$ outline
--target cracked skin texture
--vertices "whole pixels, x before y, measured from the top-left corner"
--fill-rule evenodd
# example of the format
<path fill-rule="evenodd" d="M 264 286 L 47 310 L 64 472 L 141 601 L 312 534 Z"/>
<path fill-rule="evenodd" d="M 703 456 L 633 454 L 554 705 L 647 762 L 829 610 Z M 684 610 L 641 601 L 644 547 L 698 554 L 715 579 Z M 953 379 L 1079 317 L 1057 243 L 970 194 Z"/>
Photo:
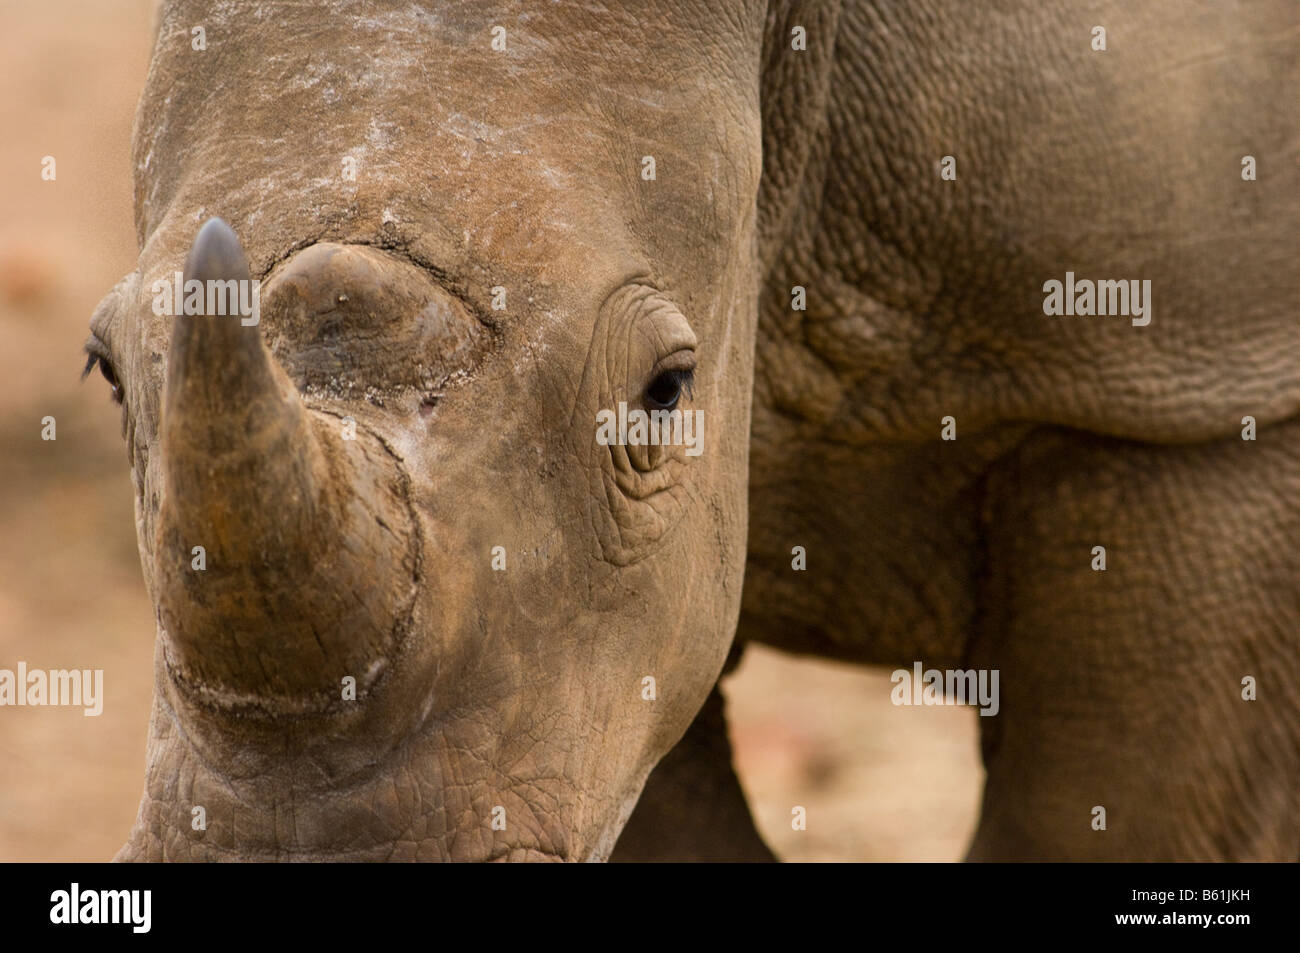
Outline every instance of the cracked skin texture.
<path fill-rule="evenodd" d="M 606 8 L 472 4 L 354 7 L 333 16 L 292 8 L 166 6 L 134 142 L 140 267 L 111 294 L 94 321 L 124 384 L 144 577 L 161 611 L 145 796 L 122 859 L 606 859 L 641 859 L 765 859 L 731 772 L 716 681 L 731 648 L 750 640 L 861 662 L 999 668 L 1003 711 L 981 724 L 988 780 L 974 859 L 1293 859 L 1300 850 L 1295 491 L 1300 488 L 1300 349 L 1287 306 L 1296 299 L 1297 137 L 1279 102 L 1295 100 L 1294 11 L 1280 0 L 1228 13 L 1210 3 L 920 3 L 656 3 Z M 264 387 L 230 375 L 215 346 L 167 391 L 180 321 L 150 314 L 148 288 L 183 263 L 203 220 L 230 221 L 265 295 L 259 335 L 195 338 L 269 364 Z M 593 446 L 594 411 L 642 393 L 686 324 L 694 343 L 695 394 L 709 429 L 701 458 Z M 1154 320 L 1044 317 L 1041 283 L 1069 270 L 1082 277 L 1151 279 Z M 243 422 L 184 395 L 225 379 L 239 400 L 267 401 L 270 434 L 310 448 L 294 468 L 242 440 Z M 234 527 L 271 527 L 255 546 L 233 530 L 231 556 L 198 581 L 177 568 L 217 511 Z M 384 566 L 382 599 L 365 586 L 365 561 Z M 189 25 L 206 23 L 209 51 L 189 51 Z M 1268 687 L 1253 704 L 1238 698 L 1246 674 Z M 490 51 L 488 28 L 507 25 L 508 53 Z M 345 674 L 358 678 L 357 702 L 335 702 Z M 1236 437 L 1244 413 L 1261 424 L 1256 444 Z M 1240 156 L 1259 159 L 1260 181 L 1240 181 Z M 203 479 L 208 457 L 227 461 L 228 480 Z M 1107 25 L 1109 51 L 1089 50 L 1093 24 Z M 1106 574 L 1088 569 L 1095 544 L 1111 552 Z M 807 547 L 808 572 L 790 572 L 791 546 Z M 335 530 L 321 539 L 304 528 L 318 511 Z M 791 286 L 808 288 L 808 311 L 789 310 Z M 808 51 L 789 50 L 791 26 L 807 27 Z M 941 156 L 957 157 L 957 182 L 939 180 Z M 957 417 L 957 441 L 936 439 L 946 414 Z M 1109 830 L 1089 830 L 1095 804 L 1107 806 Z M 334 438 L 344 417 L 356 420 L 358 441 Z M 507 572 L 490 569 L 494 545 L 507 550 Z M 645 154 L 656 156 L 656 181 L 639 178 Z M 205 806 L 207 830 L 191 829 L 192 806 Z M 643 676 L 656 677 L 657 700 L 641 699 Z"/>
<path fill-rule="evenodd" d="M 889 667 L 999 668 L 1002 713 L 979 720 L 988 782 L 971 858 L 1019 860 L 1293 860 L 1300 855 L 1300 715 L 1295 500 L 1300 489 L 1300 341 L 1292 314 L 1300 283 L 1293 260 L 1300 209 L 1300 144 L 1293 119 L 1273 105 L 1300 90 L 1295 5 L 1279 1 L 1231 11 L 1210 3 L 918 3 L 796 7 L 781 15 L 837 37 L 832 53 L 819 43 L 808 70 L 769 47 L 764 101 L 763 290 L 756 361 L 747 577 L 738 639 Z M 1081 277 L 1150 279 L 1152 323 L 1134 328 L 1126 317 L 1044 317 L 1042 283 L 1069 270 Z M 1278 687 L 1272 700 L 1241 701 L 1245 675 Z M 1243 154 L 1272 169 L 1256 182 L 1241 181 Z M 807 576 L 789 571 L 793 544 L 808 548 Z M 791 286 L 808 288 L 807 312 L 789 310 Z M 1092 546 L 1108 546 L 1107 572 L 1090 571 Z M 1240 440 L 1243 415 L 1260 423 L 1257 443 Z M 941 181 L 936 163 L 954 155 L 958 180 Z M 938 440 L 943 416 L 956 417 L 958 440 Z M 1107 53 L 1088 46 L 1095 24 L 1108 30 Z M 1107 807 L 1108 831 L 1090 829 L 1093 806 Z"/>

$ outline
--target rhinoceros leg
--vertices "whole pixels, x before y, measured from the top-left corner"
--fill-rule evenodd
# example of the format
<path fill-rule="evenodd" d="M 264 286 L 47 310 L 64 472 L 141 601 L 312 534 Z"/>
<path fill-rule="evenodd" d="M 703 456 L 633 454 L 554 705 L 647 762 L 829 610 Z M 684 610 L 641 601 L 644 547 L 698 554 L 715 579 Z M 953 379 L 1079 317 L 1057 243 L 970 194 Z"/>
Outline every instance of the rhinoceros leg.
<path fill-rule="evenodd" d="M 1261 428 L 1254 443 L 1235 437 L 1201 445 L 1147 445 L 1056 430 L 1041 431 L 995 467 L 989 481 L 987 610 L 969 664 L 1000 670 L 1000 712 L 980 720 L 987 772 L 983 814 L 969 857 L 980 860 L 1143 860 L 1147 861 L 1292 860 L 1300 853 L 1300 539 L 1300 419 Z M 1096 546 L 1105 546 L 1105 570 L 1097 568 Z"/>
<path fill-rule="evenodd" d="M 643 793 L 610 858 L 612 862 L 659 861 L 771 862 L 776 859 L 757 832 L 732 765 L 732 754 L 726 731 L 724 699 L 716 686 L 683 738 L 655 768 L 645 786 Z"/>

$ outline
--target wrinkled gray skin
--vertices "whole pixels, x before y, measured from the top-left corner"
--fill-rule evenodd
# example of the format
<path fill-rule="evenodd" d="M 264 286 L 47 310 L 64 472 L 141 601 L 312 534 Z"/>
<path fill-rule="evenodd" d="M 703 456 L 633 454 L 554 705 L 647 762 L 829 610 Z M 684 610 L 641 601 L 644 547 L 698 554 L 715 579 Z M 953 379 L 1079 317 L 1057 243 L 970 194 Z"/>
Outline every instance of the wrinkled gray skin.
<path fill-rule="evenodd" d="M 979 719 L 988 778 L 973 859 L 1294 859 L 1300 851 L 1300 557 L 1300 337 L 1294 329 L 1297 203 L 1296 12 L 1290 0 L 1266 0 L 1230 10 L 1210 3 L 687 3 L 339 5 L 335 13 L 304 6 L 170 4 L 164 12 L 135 136 L 139 268 L 105 299 L 92 326 L 123 387 L 144 577 L 158 608 L 156 682 L 145 795 L 123 859 L 768 859 L 731 770 L 717 677 L 748 640 L 865 663 L 999 669 L 1000 714 Z M 602 447 L 593 438 L 597 410 L 641 401 L 663 370 L 695 367 L 681 406 L 704 411 L 706 449 Z M 187 263 L 190 276 L 262 278 L 261 324 L 152 314 L 150 286 Z M 1043 281 L 1078 276 L 1152 281 L 1153 321 L 1043 315 Z M 1259 181 L 1240 180 L 1243 154 L 1257 156 Z M 490 49 L 492 25 L 507 27 L 507 53 Z M 1091 571 L 1092 546 L 1107 546 L 1107 572 Z M 1245 414 L 1259 422 L 1257 442 L 1238 438 Z M 1108 51 L 1089 49 L 1095 24 L 1107 27 Z M 942 156 L 957 157 L 957 181 L 939 178 Z M 938 440 L 945 415 L 956 417 L 958 440 Z M 190 49 L 192 26 L 205 26 L 208 51 Z M 790 50 L 792 27 L 807 28 L 808 50 Z M 790 309 L 793 285 L 807 288 L 807 311 Z M 1259 682 L 1258 702 L 1239 698 L 1246 675 Z M 190 569 L 194 545 L 207 547 L 208 569 Z M 792 547 L 807 549 L 807 571 L 791 569 Z"/>

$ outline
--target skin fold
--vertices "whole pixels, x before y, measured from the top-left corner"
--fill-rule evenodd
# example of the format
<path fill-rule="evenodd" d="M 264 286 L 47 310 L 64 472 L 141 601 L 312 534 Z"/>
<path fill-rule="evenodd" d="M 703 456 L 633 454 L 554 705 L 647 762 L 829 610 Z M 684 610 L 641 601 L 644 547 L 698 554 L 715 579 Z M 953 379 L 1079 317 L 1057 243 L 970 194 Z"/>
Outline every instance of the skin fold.
<path fill-rule="evenodd" d="M 871 665 L 999 669 L 1000 713 L 980 720 L 988 783 L 972 859 L 1294 859 L 1300 849 L 1299 566 L 1292 550 L 1300 486 L 1300 343 L 1292 324 L 1300 139 L 1278 103 L 1296 100 L 1296 17 L 1291 4 L 999 2 L 679 3 L 487 3 L 165 6 L 134 136 L 139 266 L 106 297 L 92 320 L 93 342 L 121 385 L 144 580 L 159 611 L 145 794 L 123 860 L 768 860 L 731 767 L 719 677 L 749 641 Z M 640 405 L 688 371 L 679 406 L 702 412 L 704 452 L 597 444 L 598 411 Z M 1065 275 L 1152 281 L 1153 321 L 1044 315 L 1042 283 Z M 183 269 L 189 277 L 260 280 L 260 320 L 153 313 L 154 283 Z M 1240 179 L 1244 154 L 1257 156 L 1258 181 Z M 1110 553 L 1105 573 L 1089 568 L 1094 545 Z M 1258 701 L 1240 699 L 1242 677 L 1258 679 Z M 1109 31 L 1105 53 L 1089 48 L 1095 24 Z M 1257 419 L 1258 441 L 1239 438 L 1245 414 Z"/>

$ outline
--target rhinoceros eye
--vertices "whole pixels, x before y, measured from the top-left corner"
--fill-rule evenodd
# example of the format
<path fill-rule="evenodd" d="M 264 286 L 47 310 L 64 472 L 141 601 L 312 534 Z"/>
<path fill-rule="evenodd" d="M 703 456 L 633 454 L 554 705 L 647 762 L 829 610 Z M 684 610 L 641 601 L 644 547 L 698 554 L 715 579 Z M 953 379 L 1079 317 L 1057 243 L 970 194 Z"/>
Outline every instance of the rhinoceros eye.
<path fill-rule="evenodd" d="M 683 390 L 691 394 L 694 377 L 694 367 L 665 369 L 655 376 L 645 393 L 645 403 L 651 409 L 666 410 L 670 411 L 675 408 L 679 401 Z"/>
<path fill-rule="evenodd" d="M 105 380 L 109 383 L 113 400 L 119 405 L 123 404 L 124 393 L 111 361 L 98 341 L 92 338 L 85 346 L 87 360 L 81 376 L 83 380 L 97 365 Z"/>

